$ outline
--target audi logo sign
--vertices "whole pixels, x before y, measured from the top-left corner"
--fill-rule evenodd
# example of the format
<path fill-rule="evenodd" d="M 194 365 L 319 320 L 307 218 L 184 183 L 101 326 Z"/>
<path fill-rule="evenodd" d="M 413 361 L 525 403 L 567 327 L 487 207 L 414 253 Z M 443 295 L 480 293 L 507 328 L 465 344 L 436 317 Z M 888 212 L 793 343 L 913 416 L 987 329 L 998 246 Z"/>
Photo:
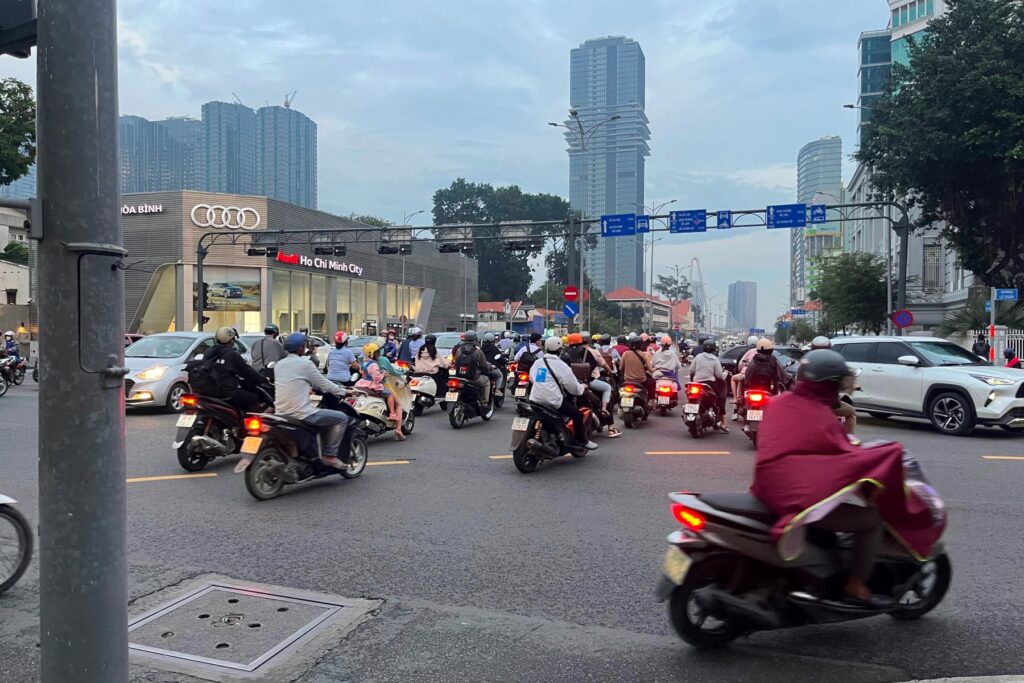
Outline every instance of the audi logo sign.
<path fill-rule="evenodd" d="M 229 229 L 235 230 L 240 229 L 249 231 L 257 229 L 261 223 L 261 215 L 254 209 L 250 208 L 228 207 L 217 205 L 198 204 L 193 207 L 190 214 L 192 222 L 199 227 L 206 228 Z"/>

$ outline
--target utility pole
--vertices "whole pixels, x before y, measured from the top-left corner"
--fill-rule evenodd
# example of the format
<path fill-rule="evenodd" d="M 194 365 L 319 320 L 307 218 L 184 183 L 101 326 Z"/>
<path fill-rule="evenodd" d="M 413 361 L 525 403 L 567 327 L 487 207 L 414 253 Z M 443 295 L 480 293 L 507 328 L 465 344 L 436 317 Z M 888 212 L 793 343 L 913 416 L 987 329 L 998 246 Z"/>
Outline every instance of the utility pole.
<path fill-rule="evenodd" d="M 567 220 L 568 228 L 568 235 L 566 239 L 567 251 L 567 284 L 573 284 L 575 279 L 575 261 L 576 239 L 576 219 L 575 214 L 570 213 Z M 574 327 L 573 320 L 569 319 L 567 325 L 569 332 L 574 332 Z M 580 294 L 582 298 L 582 289 L 580 289 Z"/>
<path fill-rule="evenodd" d="M 115 0 L 40 1 L 38 25 L 38 133 L 39 197 L 43 205 L 42 236 L 38 249 L 40 334 L 39 445 L 41 679 L 46 683 L 116 683 L 128 680 L 125 430 L 123 379 L 124 294 L 122 232 L 119 198 L 117 126 L 118 102 Z"/>

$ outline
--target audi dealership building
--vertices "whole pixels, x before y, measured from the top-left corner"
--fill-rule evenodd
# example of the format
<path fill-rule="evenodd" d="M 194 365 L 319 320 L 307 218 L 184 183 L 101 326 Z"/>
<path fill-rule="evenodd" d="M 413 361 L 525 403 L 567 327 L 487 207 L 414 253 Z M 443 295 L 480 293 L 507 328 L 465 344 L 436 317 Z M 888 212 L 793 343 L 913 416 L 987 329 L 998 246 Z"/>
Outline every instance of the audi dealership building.
<path fill-rule="evenodd" d="M 411 255 L 379 255 L 374 238 L 380 230 L 338 216 L 259 196 L 228 195 L 193 191 L 122 194 L 122 218 L 128 267 L 125 272 L 126 318 L 129 332 L 147 333 L 196 329 L 196 299 L 200 294 L 196 264 L 199 239 L 207 232 L 227 232 L 239 239 L 221 236 L 212 245 L 207 237 L 204 265 L 206 327 L 233 326 L 241 332 L 261 331 L 267 322 L 274 322 L 285 332 L 308 327 L 312 333 L 327 337 L 339 329 L 354 334 L 369 334 L 416 325 L 428 331 L 463 330 L 474 323 L 477 300 L 477 261 L 459 254 L 440 254 L 432 242 L 413 242 Z M 327 228 L 344 237 L 345 255 L 316 255 L 310 240 L 295 241 L 287 232 Z M 255 241 L 257 246 L 278 245 L 274 256 L 247 254 Z"/>

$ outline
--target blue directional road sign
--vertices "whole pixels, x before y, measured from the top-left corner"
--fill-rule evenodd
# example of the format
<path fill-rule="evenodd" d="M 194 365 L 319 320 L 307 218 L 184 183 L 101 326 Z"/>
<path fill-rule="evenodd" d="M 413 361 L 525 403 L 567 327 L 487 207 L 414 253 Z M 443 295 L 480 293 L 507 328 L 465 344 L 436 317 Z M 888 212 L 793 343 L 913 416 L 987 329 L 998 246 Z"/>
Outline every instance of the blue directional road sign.
<path fill-rule="evenodd" d="M 792 324 L 788 321 L 781 321 L 778 323 L 778 327 L 782 329 L 786 329 L 790 327 L 791 325 Z"/>
<path fill-rule="evenodd" d="M 640 215 L 636 217 L 636 233 L 650 233 L 650 217 L 645 215 Z"/>
<path fill-rule="evenodd" d="M 766 209 L 766 225 L 770 229 L 806 227 L 807 204 L 791 204 L 789 205 L 782 205 L 768 206 Z"/>
<path fill-rule="evenodd" d="M 791 308 L 791 314 L 795 317 L 802 316 L 806 316 L 806 309 L 800 308 Z"/>
<path fill-rule="evenodd" d="M 563 313 L 566 318 L 573 319 L 578 315 L 579 311 L 579 304 L 576 302 L 566 302 L 563 307 Z"/>
<path fill-rule="evenodd" d="M 820 204 L 816 205 L 811 205 L 810 209 L 811 221 L 812 224 L 823 224 L 827 222 L 827 205 Z"/>
<path fill-rule="evenodd" d="M 670 212 L 670 233 L 685 233 L 706 232 L 707 228 L 707 212 L 703 209 L 698 210 L 676 211 Z"/>
<path fill-rule="evenodd" d="M 606 215 L 601 217 L 601 227 L 602 237 L 607 237 L 628 236 L 636 234 L 636 220 L 637 216 L 634 214 L 618 214 L 616 215 Z"/>
<path fill-rule="evenodd" d="M 765 334 L 766 330 L 761 328 L 750 328 L 749 333 L 750 334 L 758 335 L 759 334 Z"/>
<path fill-rule="evenodd" d="M 992 302 L 990 301 L 985 301 L 985 304 L 984 309 L 986 313 L 990 313 L 992 309 Z"/>
<path fill-rule="evenodd" d="M 732 228 L 732 212 L 727 210 L 717 211 L 717 229 L 728 229 Z"/>
<path fill-rule="evenodd" d="M 1014 288 L 1008 288 L 1004 289 L 998 288 L 995 291 L 995 300 L 1000 301 L 1014 301 L 1018 300 L 1018 289 Z"/>

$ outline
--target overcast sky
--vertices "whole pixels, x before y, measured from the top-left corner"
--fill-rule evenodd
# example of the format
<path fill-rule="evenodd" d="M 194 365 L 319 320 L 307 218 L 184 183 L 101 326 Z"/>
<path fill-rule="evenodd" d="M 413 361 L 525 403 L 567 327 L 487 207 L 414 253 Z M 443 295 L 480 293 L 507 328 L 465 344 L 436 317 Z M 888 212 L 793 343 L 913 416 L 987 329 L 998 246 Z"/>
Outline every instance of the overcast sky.
<path fill-rule="evenodd" d="M 404 212 L 431 208 L 433 192 L 461 176 L 473 181 L 519 185 L 526 191 L 568 195 L 567 160 L 562 136 L 545 122 L 564 119 L 568 104 L 569 50 L 590 37 L 624 35 L 640 42 L 647 64 L 647 109 L 652 135 L 646 174 L 647 203 L 677 199 L 676 208 L 754 208 L 795 199 L 795 154 L 804 143 L 832 133 L 844 137 L 844 156 L 851 154 L 857 115 L 841 106 L 857 97 L 857 38 L 860 31 L 884 28 L 888 14 L 884 0 L 849 2 L 794 0 L 646 0 L 639 2 L 592 0 L 379 0 L 373 3 L 350 0 L 120 0 L 120 112 L 152 118 L 199 114 L 203 101 L 240 99 L 250 107 L 281 103 L 286 94 L 298 90 L 294 107 L 319 123 L 319 208 L 338 214 L 367 213 L 398 221 Z M 788 232 L 753 229 L 694 237 L 668 237 L 656 246 L 655 271 L 699 257 L 707 285 L 724 302 L 729 282 L 740 279 L 757 281 L 760 326 L 767 327 L 788 301 Z M 3 58 L 0 73 L 34 81 L 33 62 Z M 853 168 L 847 159 L 844 181 Z"/>

